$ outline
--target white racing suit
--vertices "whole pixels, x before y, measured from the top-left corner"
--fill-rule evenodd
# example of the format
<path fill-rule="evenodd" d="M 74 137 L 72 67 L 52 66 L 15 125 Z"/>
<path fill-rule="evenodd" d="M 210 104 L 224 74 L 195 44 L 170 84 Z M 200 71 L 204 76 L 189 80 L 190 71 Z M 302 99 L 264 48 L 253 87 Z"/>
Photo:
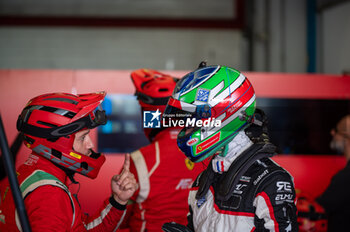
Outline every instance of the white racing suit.
<path fill-rule="evenodd" d="M 267 158 L 275 153 L 275 147 L 270 143 L 253 144 L 246 136 L 244 132 L 237 135 L 233 141 L 229 143 L 228 152 L 225 157 L 218 156 L 214 157 L 207 169 L 198 176 L 190 192 L 188 200 L 190 209 L 187 228 L 193 231 L 218 231 L 222 232 L 227 231 L 249 232 L 258 231 L 272 231 L 289 232 L 298 231 L 295 200 L 295 192 L 293 179 L 289 173 L 269 158 Z"/>

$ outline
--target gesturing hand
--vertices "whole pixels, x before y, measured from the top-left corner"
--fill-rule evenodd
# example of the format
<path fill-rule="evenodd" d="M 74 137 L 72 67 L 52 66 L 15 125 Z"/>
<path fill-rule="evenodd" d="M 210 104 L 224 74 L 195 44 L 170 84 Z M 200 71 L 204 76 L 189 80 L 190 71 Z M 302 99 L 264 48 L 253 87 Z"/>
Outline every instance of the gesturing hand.
<path fill-rule="evenodd" d="M 114 199 L 119 203 L 123 205 L 127 203 L 129 199 L 134 193 L 138 188 L 138 185 L 134 176 L 129 170 L 130 166 L 130 154 L 126 154 L 125 159 L 121 173 L 118 175 L 113 176 L 111 182 L 111 186 Z"/>

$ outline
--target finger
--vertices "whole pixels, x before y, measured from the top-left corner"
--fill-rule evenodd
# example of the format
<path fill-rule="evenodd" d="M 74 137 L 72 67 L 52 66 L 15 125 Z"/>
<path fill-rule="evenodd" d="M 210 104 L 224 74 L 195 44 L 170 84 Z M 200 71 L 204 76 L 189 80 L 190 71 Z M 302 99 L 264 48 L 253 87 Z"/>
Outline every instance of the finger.
<path fill-rule="evenodd" d="M 123 172 L 124 170 L 129 171 L 130 167 L 130 155 L 131 154 L 127 153 L 126 152 L 125 157 L 123 168 Z"/>
<path fill-rule="evenodd" d="M 131 178 L 130 177 L 134 179 L 135 179 L 133 174 L 128 171 L 124 170 L 123 171 L 119 176 L 119 178 L 117 182 L 119 185 L 127 178 Z"/>
<path fill-rule="evenodd" d="M 137 183 L 136 179 L 133 173 L 129 172 L 127 172 L 122 175 L 120 177 L 118 181 L 119 183 L 117 184 L 122 185 L 123 183 L 123 182 L 127 181 Z"/>
<path fill-rule="evenodd" d="M 112 178 L 112 180 L 116 181 L 120 179 L 120 175 L 114 175 Z"/>
<path fill-rule="evenodd" d="M 135 184 L 137 183 L 134 177 L 130 175 L 129 176 L 122 180 L 120 184 L 120 185 L 123 189 L 124 187 L 125 186 L 130 183 Z"/>
<path fill-rule="evenodd" d="M 118 182 L 119 182 L 119 179 L 120 177 L 116 175 L 117 176 L 114 176 L 111 180 L 111 186 L 113 190 L 116 186 L 117 187 L 119 188 L 119 186 L 120 186 Z"/>
<path fill-rule="evenodd" d="M 130 182 L 128 183 L 120 189 L 124 190 L 122 191 L 136 191 L 138 187 L 137 183 L 132 183 Z"/>

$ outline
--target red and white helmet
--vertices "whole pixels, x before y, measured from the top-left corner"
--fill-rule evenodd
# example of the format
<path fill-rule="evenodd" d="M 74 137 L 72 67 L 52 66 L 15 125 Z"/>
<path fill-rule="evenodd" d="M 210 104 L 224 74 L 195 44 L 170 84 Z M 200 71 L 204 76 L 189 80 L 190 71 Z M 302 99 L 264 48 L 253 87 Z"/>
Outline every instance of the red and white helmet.
<path fill-rule="evenodd" d="M 167 104 L 169 98 L 172 94 L 178 79 L 166 74 L 159 72 L 155 70 L 147 69 L 140 69 L 132 72 L 131 77 L 134 85 L 136 89 L 136 93 L 135 94 L 142 108 L 146 110 L 155 110 L 159 109 L 159 111 L 163 112 Z"/>
<path fill-rule="evenodd" d="M 104 110 L 95 110 L 101 103 L 105 99 L 106 92 L 97 92 L 93 93 L 76 95 L 65 93 L 53 93 L 40 95 L 30 100 L 25 107 L 19 116 L 17 122 L 17 130 L 24 134 L 24 141 L 25 145 L 36 153 L 48 159 L 52 162 L 60 166 L 91 178 L 96 178 L 100 168 L 105 161 L 105 157 L 98 153 L 94 153 L 89 157 L 78 152 L 73 149 L 73 144 L 76 132 L 86 129 L 91 129 L 106 123 L 107 119 Z"/>
<path fill-rule="evenodd" d="M 155 70 L 147 69 L 139 69 L 131 72 L 131 78 L 136 89 L 135 95 L 137 96 L 137 99 L 142 108 L 142 111 L 155 111 L 159 110 L 163 114 L 168 101 L 171 96 L 176 84 L 179 79 L 173 77 L 169 75 L 159 72 Z M 147 137 L 151 140 L 153 139 L 153 135 L 157 129 L 153 129 L 145 128 L 144 131 Z"/>

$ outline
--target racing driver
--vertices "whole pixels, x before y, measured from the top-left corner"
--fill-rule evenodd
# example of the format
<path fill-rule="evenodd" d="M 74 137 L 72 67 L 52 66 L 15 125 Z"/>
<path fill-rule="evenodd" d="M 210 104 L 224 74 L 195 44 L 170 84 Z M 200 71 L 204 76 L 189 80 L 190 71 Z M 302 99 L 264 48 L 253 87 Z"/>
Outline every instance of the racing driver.
<path fill-rule="evenodd" d="M 197 126 L 185 127 L 178 135 L 177 142 L 180 149 L 192 162 L 199 162 L 211 156 L 211 162 L 206 169 L 197 178 L 190 191 L 188 200 L 190 207 L 187 226 L 171 223 L 163 224 L 163 231 L 234 231 L 241 232 L 272 231 L 289 232 L 298 230 L 295 200 L 295 190 L 292 176 L 285 170 L 269 158 L 275 154 L 276 147 L 269 142 L 266 127 L 267 120 L 262 110 L 256 109 L 256 96 L 252 85 L 242 73 L 232 68 L 218 65 L 208 66 L 202 62 L 198 69 L 185 75 L 177 84 L 172 96 L 169 100 L 165 113 L 171 115 L 188 113 L 196 120 L 218 120 L 222 123 L 207 127 Z M 187 142 L 196 140 L 195 144 Z"/>
<path fill-rule="evenodd" d="M 92 93 L 76 95 L 64 93 L 58 93 L 44 94 L 31 99 L 24 108 L 17 121 L 17 128 L 23 135 L 25 144 L 32 152 L 28 159 L 21 165 L 17 171 L 18 178 L 27 213 L 32 231 L 114 231 L 121 223 L 125 214 L 126 203 L 136 190 L 138 186 L 134 177 L 129 171 L 130 159 L 129 155 L 126 156 L 122 172 L 118 175 L 113 176 L 110 183 L 112 192 L 111 197 L 106 199 L 99 212 L 91 217 L 83 214 L 77 199 L 68 189 L 69 183 L 75 183 L 74 174 L 78 173 L 93 179 L 97 176 L 100 169 L 105 160 L 104 156 L 93 151 L 93 143 L 89 135 L 90 129 L 106 123 L 105 113 L 102 109 L 95 110 L 105 98 L 105 92 Z M 0 217 L 0 231 L 22 231 L 8 182 L 1 186 Z"/>

